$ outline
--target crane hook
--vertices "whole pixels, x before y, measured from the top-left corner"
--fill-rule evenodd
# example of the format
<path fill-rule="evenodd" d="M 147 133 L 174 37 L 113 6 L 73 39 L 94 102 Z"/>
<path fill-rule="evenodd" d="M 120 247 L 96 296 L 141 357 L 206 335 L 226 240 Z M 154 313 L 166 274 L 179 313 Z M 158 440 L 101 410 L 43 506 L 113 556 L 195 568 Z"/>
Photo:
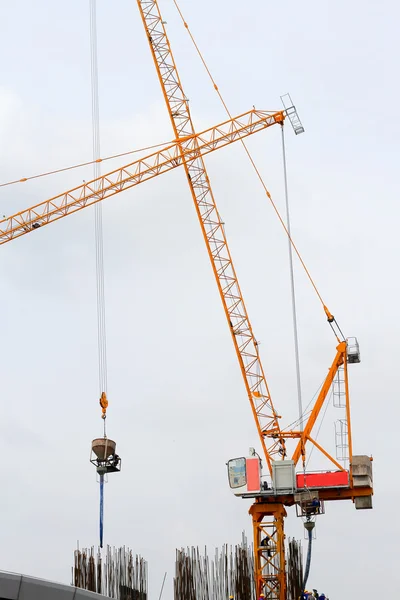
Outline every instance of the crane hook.
<path fill-rule="evenodd" d="M 105 392 L 102 392 L 99 402 L 102 409 L 102 419 L 105 419 L 106 417 L 106 411 L 108 406 L 108 402 L 107 397 Z"/>

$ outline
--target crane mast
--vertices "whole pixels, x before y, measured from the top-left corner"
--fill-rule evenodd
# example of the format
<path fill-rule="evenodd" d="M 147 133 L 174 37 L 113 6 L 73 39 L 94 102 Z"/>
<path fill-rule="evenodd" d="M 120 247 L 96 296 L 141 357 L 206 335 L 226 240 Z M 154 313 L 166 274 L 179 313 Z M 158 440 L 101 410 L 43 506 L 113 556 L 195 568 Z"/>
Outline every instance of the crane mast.
<path fill-rule="evenodd" d="M 276 455 L 285 457 L 285 440 L 281 433 L 279 418 L 272 401 L 259 354 L 258 345 L 252 329 L 228 246 L 222 221 L 217 207 L 204 161 L 198 147 L 191 158 L 182 151 L 181 156 L 199 221 L 231 334 L 253 414 L 269 470 L 272 474 L 272 460 Z M 195 135 L 187 98 L 183 90 L 162 17 L 156 0 L 137 0 L 138 6 L 146 33 L 177 143 L 181 148 L 181 143 L 186 139 Z"/>

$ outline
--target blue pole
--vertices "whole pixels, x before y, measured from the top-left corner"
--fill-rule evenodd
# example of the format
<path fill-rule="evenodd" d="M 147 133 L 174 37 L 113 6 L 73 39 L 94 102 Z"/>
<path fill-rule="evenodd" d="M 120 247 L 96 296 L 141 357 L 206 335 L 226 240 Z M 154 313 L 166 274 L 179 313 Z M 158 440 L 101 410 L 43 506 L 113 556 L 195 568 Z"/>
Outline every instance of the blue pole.
<path fill-rule="evenodd" d="M 308 529 L 308 547 L 306 563 L 302 587 L 302 593 L 304 594 L 309 574 L 311 563 L 312 541 L 312 529 Z"/>
<path fill-rule="evenodd" d="M 100 475 L 100 524 L 99 522 L 100 528 L 100 548 L 103 548 L 103 526 L 104 504 L 104 475 Z"/>

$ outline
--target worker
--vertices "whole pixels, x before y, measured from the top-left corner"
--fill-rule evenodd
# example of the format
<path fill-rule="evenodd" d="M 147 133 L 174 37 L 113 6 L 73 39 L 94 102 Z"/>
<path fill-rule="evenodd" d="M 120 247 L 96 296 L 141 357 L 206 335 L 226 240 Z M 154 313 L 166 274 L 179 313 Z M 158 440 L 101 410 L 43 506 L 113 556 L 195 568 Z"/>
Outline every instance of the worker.
<path fill-rule="evenodd" d="M 234 600 L 234 596 L 232 595 L 230 595 L 229 598 L 229 600 Z"/>
<path fill-rule="evenodd" d="M 271 557 L 271 551 L 269 547 L 270 539 L 267 537 L 265 537 L 260 543 L 260 545 L 267 548 L 266 553 L 268 557 Z"/>
<path fill-rule="evenodd" d="M 320 597 L 317 590 L 315 589 L 313 589 L 313 593 L 312 597 L 317 599 L 318 600 L 319 600 Z"/>
<path fill-rule="evenodd" d="M 320 514 L 321 504 L 321 502 L 317 499 L 319 498 L 313 498 L 307 509 L 308 514 Z"/>
<path fill-rule="evenodd" d="M 265 596 L 264 593 L 261 593 L 259 597 L 259 600 L 264 600 Z"/>

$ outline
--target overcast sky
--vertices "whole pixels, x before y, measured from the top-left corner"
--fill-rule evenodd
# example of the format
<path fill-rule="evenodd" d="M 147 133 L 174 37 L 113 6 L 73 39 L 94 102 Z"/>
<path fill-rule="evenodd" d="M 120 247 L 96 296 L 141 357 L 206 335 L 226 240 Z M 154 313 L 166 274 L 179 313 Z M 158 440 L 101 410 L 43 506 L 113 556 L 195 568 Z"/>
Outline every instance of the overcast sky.
<path fill-rule="evenodd" d="M 400 487 L 397 462 L 399 297 L 398 272 L 398 137 L 398 8 L 396 2 L 286 2 L 284 7 L 267 2 L 244 3 L 237 0 L 180 1 L 182 9 L 233 115 L 252 108 L 281 109 L 279 96 L 290 91 L 307 132 L 298 138 L 286 127 L 293 234 L 325 300 L 346 334 L 359 336 L 363 362 L 350 368 L 354 453 L 374 455 L 374 511 L 356 511 L 350 502 L 331 503 L 318 521 L 310 584 L 334 598 L 367 598 L 391 593 L 397 581 L 399 522 L 396 505 Z M 240 541 L 243 528 L 252 536 L 247 502 L 232 497 L 226 478 L 225 461 L 259 445 L 240 373 L 183 171 L 175 171 L 104 202 L 104 233 L 108 350 L 109 408 L 108 435 L 116 440 L 124 467 L 106 486 L 105 543 L 128 546 L 149 560 L 151 598 L 157 597 L 164 571 L 168 571 L 165 600 L 171 600 L 174 548 L 188 545 L 213 547 Z M 98 485 L 89 459 L 90 441 L 102 433 L 98 398 L 94 220 L 92 208 L 0 247 L 2 345 L 0 445 L 2 457 L 0 568 L 69 583 L 74 548 L 98 543 Z M 64 3 L 21 0 L 3 4 L 0 35 L 2 74 L 0 82 L 0 183 L 91 159 L 89 0 Z M 287 247 L 287 241 L 242 150 L 234 145 L 208 157 L 207 164 L 262 358 L 274 402 L 285 424 L 296 418 L 297 410 Z M 172 139 L 171 129 L 135 1 L 98 1 L 98 30 L 101 141 L 102 157 Z M 308 404 L 321 383 L 335 354 L 335 341 L 311 286 L 296 262 L 299 332 L 304 402 Z M 159 0 L 196 127 L 205 129 L 226 116 L 170 0 Z M 0 189 L 0 213 L 7 216 L 91 178 L 90 167 Z M 280 209 L 284 207 L 279 127 L 255 135 L 248 144 Z M 342 415 L 329 407 L 318 440 L 334 452 L 334 421 Z M 303 537 L 302 524 L 289 510 L 287 535 Z"/>

